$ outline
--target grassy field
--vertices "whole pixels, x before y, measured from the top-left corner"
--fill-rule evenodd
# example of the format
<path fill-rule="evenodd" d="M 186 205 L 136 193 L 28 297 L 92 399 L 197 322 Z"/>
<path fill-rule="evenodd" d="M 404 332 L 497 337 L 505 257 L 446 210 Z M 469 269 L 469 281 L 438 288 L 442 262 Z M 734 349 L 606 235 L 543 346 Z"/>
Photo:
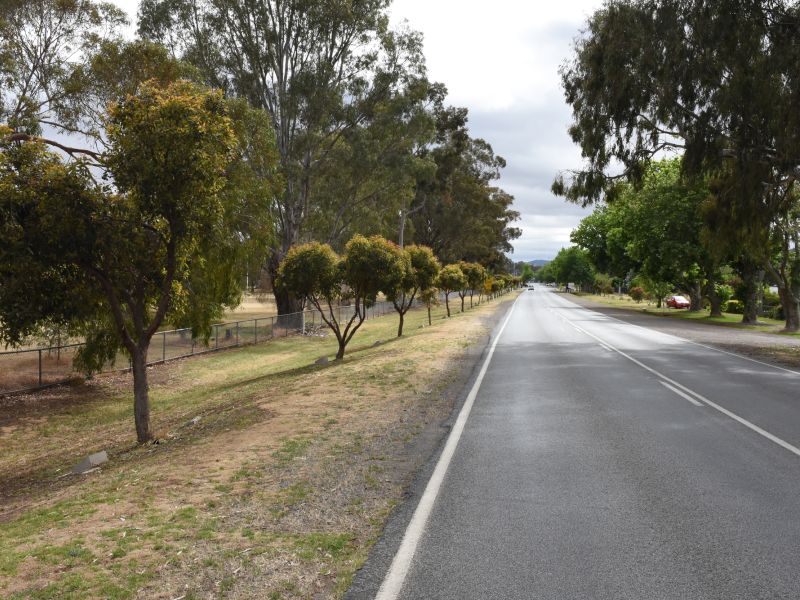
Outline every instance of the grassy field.
<path fill-rule="evenodd" d="M 580 296 L 600 303 L 619 308 L 657 315 L 691 320 L 725 326 L 761 331 L 771 333 L 780 333 L 785 322 L 761 317 L 759 325 L 743 325 L 741 321 L 742 315 L 724 312 L 722 317 L 710 317 L 708 309 L 697 312 L 690 312 L 684 309 L 675 309 L 664 307 L 657 309 L 655 303 L 644 301 L 637 303 L 626 295 L 601 295 L 581 293 Z"/>
<path fill-rule="evenodd" d="M 420 459 L 420 443 L 438 436 L 436 424 L 452 410 L 452 385 L 485 338 L 498 300 L 445 320 L 437 308 L 430 328 L 424 310 L 408 314 L 404 339 L 395 339 L 397 318 L 389 316 L 367 321 L 354 339 L 345 360 L 318 367 L 313 360 L 336 352 L 331 335 L 295 337 L 150 368 L 153 421 L 161 442 L 139 448 L 134 441 L 129 377 L 120 373 L 101 376 L 91 381 L 0 401 L 0 597 L 12 599 L 145 598 L 336 598 L 346 590 Z M 69 475 L 71 467 L 87 454 L 106 449 L 112 460 L 100 469 L 81 476 Z"/>

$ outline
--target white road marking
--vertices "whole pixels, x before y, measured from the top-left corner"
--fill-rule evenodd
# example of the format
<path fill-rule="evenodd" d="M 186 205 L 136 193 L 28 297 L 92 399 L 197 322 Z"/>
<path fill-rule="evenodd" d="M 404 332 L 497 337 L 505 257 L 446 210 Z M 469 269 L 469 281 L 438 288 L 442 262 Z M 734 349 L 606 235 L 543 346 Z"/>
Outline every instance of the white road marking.
<path fill-rule="evenodd" d="M 800 371 L 787 368 L 768 363 L 733 352 L 727 351 L 713 346 L 709 346 L 698 342 L 669 333 L 662 332 L 639 325 L 602 313 L 597 312 L 570 301 L 565 301 L 572 305 L 579 307 L 590 312 L 594 312 L 606 318 L 623 324 L 650 332 L 655 331 L 663 335 L 669 336 L 684 342 L 688 343 L 716 352 L 732 356 L 737 358 L 791 374 L 796 376 L 800 376 Z"/>
<path fill-rule="evenodd" d="M 488 354 L 459 414 L 435 468 L 403 537 L 401 544 L 374 600 L 395 600 L 399 595 L 411 565 L 412 560 L 427 523 L 447 471 L 461 436 L 475 400 L 498 343 L 511 317 L 520 295 L 515 301 L 492 344 Z"/>
<path fill-rule="evenodd" d="M 656 376 L 700 400 L 715 409 L 794 454 L 800 457 L 800 449 L 758 426 L 710 400 L 654 369 L 648 366 L 595 335 L 577 326 L 575 326 L 579 331 L 601 343 L 604 343 L 614 351 Z"/>
<path fill-rule="evenodd" d="M 692 397 L 673 386 L 668 383 L 664 381 L 659 381 L 662 385 L 674 392 L 676 394 L 680 396 L 696 406 L 703 406 L 703 404 Z"/>

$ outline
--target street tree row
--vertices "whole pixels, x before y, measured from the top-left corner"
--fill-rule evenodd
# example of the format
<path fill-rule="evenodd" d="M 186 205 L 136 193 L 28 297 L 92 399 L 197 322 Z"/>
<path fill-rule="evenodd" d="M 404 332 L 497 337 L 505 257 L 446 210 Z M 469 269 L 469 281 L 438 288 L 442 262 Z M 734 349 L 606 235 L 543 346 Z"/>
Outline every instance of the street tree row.
<path fill-rule="evenodd" d="M 465 311 L 465 300 L 468 295 L 472 308 L 474 293 L 492 295 L 509 288 L 518 281 L 503 274 L 493 277 L 481 264 L 462 262 L 442 267 L 431 249 L 425 246 L 411 245 L 403 248 L 381 237 L 356 235 L 346 243 L 343 255 L 339 256 L 329 245 L 314 242 L 293 246 L 279 266 L 277 284 L 281 289 L 313 307 L 336 337 L 338 344 L 336 359 L 341 360 L 349 343 L 366 318 L 367 309 L 374 305 L 381 293 L 391 302 L 399 316 L 398 337 L 402 337 L 405 317 L 417 298 L 427 306 L 429 326 L 431 322 L 431 306 L 437 302 L 440 292 L 445 298 L 447 317 L 451 316 L 449 301 L 450 294 L 457 293 L 461 300 L 461 311 Z"/>
<path fill-rule="evenodd" d="M 748 286 L 746 319 L 754 320 L 754 296 L 764 274 L 777 286 L 788 331 L 800 331 L 800 134 L 800 3 L 784 1 L 726 0 L 710 3 L 699 0 L 614 0 L 593 14 L 561 72 L 566 98 L 574 113 L 570 134 L 586 159 L 582 169 L 561 174 L 553 183 L 553 192 L 584 206 L 604 200 L 605 205 L 577 235 L 584 240 L 597 224 L 617 217 L 614 203 L 636 204 L 636 197 L 663 200 L 660 208 L 678 230 L 656 248 L 628 247 L 624 257 L 618 244 L 608 257 L 619 269 L 623 260 L 639 261 L 649 277 L 676 282 L 682 278 L 696 305 L 704 281 L 715 312 L 714 281 L 718 269 L 726 263 L 734 266 Z M 679 162 L 667 169 L 652 162 L 673 154 Z M 661 218 L 655 213 L 633 209 L 621 211 L 645 218 Z"/>

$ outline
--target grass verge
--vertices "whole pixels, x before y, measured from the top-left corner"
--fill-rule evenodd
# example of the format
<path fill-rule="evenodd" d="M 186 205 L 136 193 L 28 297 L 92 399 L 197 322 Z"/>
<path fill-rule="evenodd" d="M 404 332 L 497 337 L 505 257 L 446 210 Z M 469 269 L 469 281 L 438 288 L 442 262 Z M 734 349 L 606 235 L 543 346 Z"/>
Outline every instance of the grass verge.
<path fill-rule="evenodd" d="M 800 334 L 787 334 L 782 332 L 784 321 L 760 317 L 758 325 L 746 325 L 741 323 L 742 315 L 730 313 L 723 313 L 723 317 L 711 317 L 707 309 L 696 312 L 690 312 L 684 309 L 674 309 L 665 307 L 657 308 L 655 304 L 646 301 L 637 303 L 628 296 L 612 295 L 601 296 L 596 294 L 580 293 L 580 297 L 596 302 L 617 308 L 653 315 L 676 318 L 717 325 L 792 336 L 796 336 Z"/>
<path fill-rule="evenodd" d="M 498 300 L 447 320 L 435 310 L 433 327 L 428 327 L 426 311 L 412 311 L 406 318 L 406 336 L 395 339 L 397 320 L 392 315 L 366 322 L 354 339 L 345 360 L 317 366 L 314 359 L 335 354 L 336 344 L 330 335 L 295 337 L 150 368 L 153 422 L 162 442 L 140 448 L 134 444 L 129 375 L 111 374 L 88 382 L 2 400 L 0 423 L 0 597 L 13 599 L 258 597 L 274 599 L 340 597 L 363 561 L 421 457 L 419 444 L 452 409 L 453 394 L 444 393 L 485 336 Z M 69 468 L 86 454 L 106 449 L 111 463 L 85 476 L 69 476 Z"/>

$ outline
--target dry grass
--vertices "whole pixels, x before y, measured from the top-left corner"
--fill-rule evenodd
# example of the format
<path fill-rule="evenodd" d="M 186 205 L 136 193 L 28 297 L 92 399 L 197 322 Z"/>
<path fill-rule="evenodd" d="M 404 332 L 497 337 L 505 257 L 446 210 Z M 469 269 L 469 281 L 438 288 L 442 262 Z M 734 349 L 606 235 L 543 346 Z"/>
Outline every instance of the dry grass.
<path fill-rule="evenodd" d="M 92 382 L 4 400 L 0 413 L 0 596 L 10 598 L 333 598 L 341 595 L 364 558 L 421 457 L 414 440 L 423 439 L 452 408 L 452 393 L 442 393 L 460 372 L 459 365 L 473 363 L 466 355 L 487 333 L 487 321 L 499 304 L 495 302 L 446 321 L 438 310 L 433 327 L 420 327 L 426 319 L 423 310 L 409 314 L 405 338 L 393 340 L 397 320 L 390 316 L 366 322 L 344 362 L 315 367 L 312 360 L 335 350 L 330 337 L 291 338 L 152 368 L 153 421 L 163 443 L 142 447 L 133 444 L 129 383 L 126 375 L 101 376 Z M 64 475 L 81 457 L 104 448 L 109 451 L 111 463 L 85 476 Z"/>

